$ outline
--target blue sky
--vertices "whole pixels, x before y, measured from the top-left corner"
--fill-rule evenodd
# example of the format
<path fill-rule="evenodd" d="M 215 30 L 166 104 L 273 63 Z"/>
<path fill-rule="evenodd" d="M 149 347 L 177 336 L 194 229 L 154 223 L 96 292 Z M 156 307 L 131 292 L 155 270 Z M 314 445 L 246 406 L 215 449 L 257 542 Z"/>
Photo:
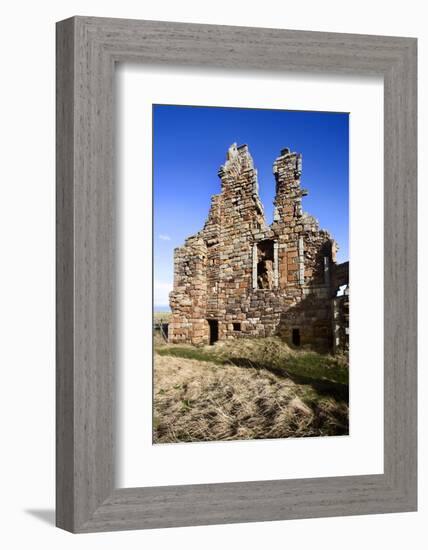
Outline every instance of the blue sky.
<path fill-rule="evenodd" d="M 220 180 L 217 175 L 218 169 L 225 161 L 227 148 L 234 142 L 248 145 L 258 171 L 259 193 L 268 223 L 272 222 L 275 185 L 272 166 L 281 149 L 288 147 L 303 154 L 302 186 L 310 192 L 303 200 L 303 209 L 318 218 L 321 228 L 328 229 L 339 245 L 338 261 L 348 261 L 349 127 L 348 113 L 340 113 L 230 108 L 153 105 L 153 174 L 154 198 L 154 306 L 166 306 L 173 279 L 173 249 L 182 245 L 185 239 L 202 228 L 208 214 L 211 196 L 220 192 Z"/>

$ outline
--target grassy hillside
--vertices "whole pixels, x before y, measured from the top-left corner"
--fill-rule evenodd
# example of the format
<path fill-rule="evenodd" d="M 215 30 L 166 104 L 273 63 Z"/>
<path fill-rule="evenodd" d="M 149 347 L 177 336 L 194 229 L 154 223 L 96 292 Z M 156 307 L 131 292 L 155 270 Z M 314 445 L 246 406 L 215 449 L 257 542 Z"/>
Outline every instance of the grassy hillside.
<path fill-rule="evenodd" d="M 216 345 L 197 348 L 191 346 L 163 345 L 157 344 L 155 348 L 154 421 L 154 441 L 158 443 L 171 442 L 225 440 L 343 435 L 348 433 L 348 368 L 346 359 L 318 354 L 312 352 L 292 350 L 277 338 L 243 339 L 215 343 Z"/>

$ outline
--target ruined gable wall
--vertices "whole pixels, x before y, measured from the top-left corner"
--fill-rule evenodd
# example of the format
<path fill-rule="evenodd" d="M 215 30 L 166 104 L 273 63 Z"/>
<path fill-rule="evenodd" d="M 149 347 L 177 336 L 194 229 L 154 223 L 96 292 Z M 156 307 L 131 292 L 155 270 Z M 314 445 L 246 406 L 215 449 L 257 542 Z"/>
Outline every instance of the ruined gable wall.
<path fill-rule="evenodd" d="M 302 210 L 302 198 L 307 195 L 307 191 L 301 188 L 300 180 L 302 167 L 302 158 L 300 154 L 292 153 L 288 149 L 284 149 L 274 163 L 274 172 L 276 183 L 275 211 L 272 229 L 279 239 L 280 287 L 289 289 L 300 289 L 305 285 L 323 285 L 325 281 L 325 272 L 328 268 L 328 263 L 324 270 L 324 258 L 328 258 L 328 262 L 333 262 L 332 246 L 333 242 L 328 232 L 320 229 L 317 220 Z M 297 297 L 300 292 L 295 292 Z"/>
<path fill-rule="evenodd" d="M 233 336 L 233 321 L 242 323 L 244 330 L 247 315 L 249 295 L 252 285 L 252 244 L 254 240 L 254 235 L 266 226 L 263 208 L 258 196 L 258 188 L 257 173 L 247 146 L 236 147 L 234 143 L 229 150 L 226 163 L 220 168 L 219 175 L 221 179 L 222 193 L 220 235 L 219 247 L 220 251 L 219 282 L 219 306 L 213 317 L 225 320 L 220 326 L 220 338 L 225 338 Z"/>
<path fill-rule="evenodd" d="M 281 314 L 277 332 L 284 339 L 291 342 L 293 328 L 298 329 L 301 344 L 309 344 L 324 348 L 330 347 L 331 338 L 331 298 L 330 271 L 335 260 L 334 255 L 335 244 L 327 231 L 320 230 L 317 220 L 302 210 L 302 199 L 308 192 L 301 187 L 302 158 L 300 154 L 293 153 L 288 149 L 284 149 L 274 163 L 274 172 L 276 184 L 275 212 L 272 227 L 279 241 L 280 288 L 286 290 L 287 306 Z"/>
<path fill-rule="evenodd" d="M 302 344 L 308 343 L 327 348 L 332 337 L 331 271 L 335 261 L 335 243 L 327 232 L 319 229 L 317 220 L 302 211 L 302 198 L 306 193 L 300 186 L 302 159 L 300 155 L 284 149 L 274 163 L 276 189 L 274 221 L 270 227 L 266 225 L 262 206 L 258 196 L 257 172 L 247 146 L 237 147 L 235 143 L 229 150 L 226 162 L 220 169 L 221 193 L 212 197 L 210 212 L 204 227 L 197 235 L 187 240 L 184 247 L 177 249 L 175 255 L 175 279 L 171 302 L 173 317 L 169 332 L 170 342 L 208 343 L 209 337 L 208 319 L 219 320 L 219 339 L 232 338 L 239 336 L 266 336 L 278 334 L 291 343 L 293 328 L 299 330 Z M 261 276 L 259 272 L 260 265 L 269 267 L 269 272 Z M 258 288 L 259 282 L 266 286 Z"/>
<path fill-rule="evenodd" d="M 208 318 L 224 321 L 219 324 L 219 339 L 227 336 L 228 331 L 233 331 L 232 321 L 240 320 L 245 321 L 244 304 L 251 286 L 252 262 L 251 256 L 253 236 L 265 224 L 263 208 L 258 197 L 257 173 L 247 147 L 233 144 L 228 151 L 226 163 L 218 170 L 221 181 L 221 193 L 212 197 L 211 207 L 205 227 L 194 237 L 187 239 L 185 246 L 176 249 L 174 260 L 175 271 L 174 278 L 174 289 L 171 294 L 172 322 L 169 329 L 169 338 L 171 342 L 189 341 L 193 343 L 207 343 L 209 337 Z M 196 265 L 193 261 L 193 255 L 200 256 L 200 262 Z M 197 242 L 199 249 L 195 248 Z"/>

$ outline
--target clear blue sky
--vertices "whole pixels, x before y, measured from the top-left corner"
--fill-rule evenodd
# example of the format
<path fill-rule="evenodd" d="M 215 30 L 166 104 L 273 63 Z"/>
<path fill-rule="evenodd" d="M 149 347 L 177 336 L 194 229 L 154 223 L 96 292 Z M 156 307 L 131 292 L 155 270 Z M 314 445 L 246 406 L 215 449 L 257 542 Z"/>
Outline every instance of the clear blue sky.
<path fill-rule="evenodd" d="M 207 217 L 211 196 L 220 192 L 220 180 L 217 175 L 218 169 L 225 161 L 227 148 L 234 142 L 248 145 L 258 171 L 259 194 L 264 206 L 267 222 L 272 223 L 275 185 L 272 166 L 281 149 L 285 147 L 303 154 L 302 187 L 308 189 L 309 195 L 303 199 L 303 209 L 318 218 L 321 228 L 328 229 L 339 245 L 338 262 L 348 260 L 349 126 L 348 113 L 340 113 L 158 105 L 153 105 L 154 244 L 154 306 L 165 306 L 168 302 L 167 296 L 173 282 L 173 249 L 183 244 L 184 240 L 201 229 Z"/>

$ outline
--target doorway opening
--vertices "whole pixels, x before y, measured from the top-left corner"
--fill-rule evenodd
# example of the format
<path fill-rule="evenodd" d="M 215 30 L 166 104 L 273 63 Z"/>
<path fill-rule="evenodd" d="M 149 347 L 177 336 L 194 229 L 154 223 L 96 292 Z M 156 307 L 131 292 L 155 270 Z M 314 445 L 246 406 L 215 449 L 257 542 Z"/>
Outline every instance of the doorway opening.
<path fill-rule="evenodd" d="M 300 346 L 300 330 L 297 328 L 293 328 L 292 331 L 292 341 L 293 345 L 298 346 Z"/>
<path fill-rule="evenodd" d="M 208 320 L 209 328 L 209 344 L 212 345 L 216 342 L 218 341 L 218 320 L 214 320 L 210 319 Z"/>

